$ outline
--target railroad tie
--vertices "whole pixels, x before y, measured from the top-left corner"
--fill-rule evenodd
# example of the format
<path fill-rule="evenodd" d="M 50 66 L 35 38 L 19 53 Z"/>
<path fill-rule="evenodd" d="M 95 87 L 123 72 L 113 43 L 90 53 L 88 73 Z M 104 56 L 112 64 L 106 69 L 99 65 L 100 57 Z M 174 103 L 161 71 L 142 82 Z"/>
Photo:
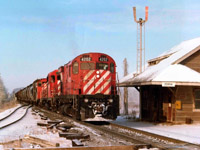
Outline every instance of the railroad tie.
<path fill-rule="evenodd" d="M 63 132 L 68 132 L 69 130 L 65 128 L 56 126 L 56 130 L 57 129 Z"/>
<path fill-rule="evenodd" d="M 75 147 L 79 146 L 77 147 L 81 146 L 85 146 L 84 145 L 81 141 L 77 139 L 73 139 L 72 142 L 72 146 L 77 146 Z"/>
<path fill-rule="evenodd" d="M 61 137 L 65 137 L 67 139 L 86 139 L 90 138 L 90 135 L 86 135 L 78 133 L 66 133 L 60 132 L 59 135 Z"/>
<path fill-rule="evenodd" d="M 48 126 L 49 124 L 42 122 L 37 122 L 37 125 L 40 126 Z"/>
<path fill-rule="evenodd" d="M 49 124 L 59 124 L 64 121 L 62 120 L 51 120 L 46 122 Z"/>
<path fill-rule="evenodd" d="M 61 128 L 69 129 L 73 127 L 73 125 L 64 123 L 62 124 L 58 124 L 57 127 L 63 127 Z"/>

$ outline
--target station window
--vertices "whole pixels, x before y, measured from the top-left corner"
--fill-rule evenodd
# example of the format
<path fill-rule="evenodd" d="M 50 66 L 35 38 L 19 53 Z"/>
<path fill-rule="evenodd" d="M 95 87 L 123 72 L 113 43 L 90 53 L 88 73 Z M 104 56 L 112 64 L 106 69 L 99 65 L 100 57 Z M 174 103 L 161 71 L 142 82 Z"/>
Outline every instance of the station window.
<path fill-rule="evenodd" d="M 112 74 L 114 71 L 114 64 L 112 62 L 110 65 L 110 70 Z"/>
<path fill-rule="evenodd" d="M 200 109 L 200 89 L 196 89 L 198 90 L 195 90 L 195 100 L 194 101 L 195 105 L 195 109 Z"/>
<path fill-rule="evenodd" d="M 90 62 L 85 62 L 80 64 L 81 70 L 94 70 L 95 68 L 95 64 Z"/>
<path fill-rule="evenodd" d="M 78 62 L 74 62 L 73 65 L 73 74 L 78 74 L 78 70 L 79 68 Z"/>
<path fill-rule="evenodd" d="M 106 63 L 97 63 L 96 69 L 107 70 L 108 70 L 108 64 Z"/>

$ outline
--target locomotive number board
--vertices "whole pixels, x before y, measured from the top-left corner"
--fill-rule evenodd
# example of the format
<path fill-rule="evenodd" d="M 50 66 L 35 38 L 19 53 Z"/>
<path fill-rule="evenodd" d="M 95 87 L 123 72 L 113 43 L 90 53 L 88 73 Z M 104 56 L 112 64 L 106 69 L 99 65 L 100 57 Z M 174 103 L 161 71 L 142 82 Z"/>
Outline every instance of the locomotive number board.
<path fill-rule="evenodd" d="M 108 62 L 108 58 L 105 56 L 101 56 L 100 58 L 99 56 L 99 61 L 101 61 Z"/>
<path fill-rule="evenodd" d="M 92 59 L 92 58 L 86 55 L 86 56 L 81 57 L 80 60 L 81 61 L 91 61 Z"/>

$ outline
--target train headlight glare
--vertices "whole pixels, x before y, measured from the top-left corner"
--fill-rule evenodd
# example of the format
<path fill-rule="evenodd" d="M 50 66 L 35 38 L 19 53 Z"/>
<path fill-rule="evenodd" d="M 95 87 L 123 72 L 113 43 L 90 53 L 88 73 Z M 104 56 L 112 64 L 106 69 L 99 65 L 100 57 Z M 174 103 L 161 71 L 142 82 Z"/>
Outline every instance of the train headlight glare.
<path fill-rule="evenodd" d="M 108 99 L 108 100 L 111 104 L 113 101 L 113 99 Z"/>
<path fill-rule="evenodd" d="M 101 72 L 97 71 L 95 72 L 98 74 Z"/>
<path fill-rule="evenodd" d="M 86 104 L 89 100 L 88 99 L 84 99 L 84 101 Z"/>
<path fill-rule="evenodd" d="M 100 75 L 97 75 L 97 78 L 100 78 Z"/>

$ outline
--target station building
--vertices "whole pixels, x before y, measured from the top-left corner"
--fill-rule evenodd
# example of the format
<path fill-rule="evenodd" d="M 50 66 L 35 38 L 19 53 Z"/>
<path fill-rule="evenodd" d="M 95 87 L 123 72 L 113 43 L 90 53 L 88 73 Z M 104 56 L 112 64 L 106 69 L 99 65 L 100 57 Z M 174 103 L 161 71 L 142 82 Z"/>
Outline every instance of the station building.
<path fill-rule="evenodd" d="M 196 38 L 191 40 L 185 41 L 165 52 L 161 55 L 156 58 L 152 59 L 148 61 L 148 66 L 142 73 L 138 74 L 130 74 L 122 79 L 120 81 L 120 87 L 135 87 L 140 93 L 140 118 L 145 121 L 162 122 L 183 123 L 187 123 L 200 122 L 200 38 Z"/>

